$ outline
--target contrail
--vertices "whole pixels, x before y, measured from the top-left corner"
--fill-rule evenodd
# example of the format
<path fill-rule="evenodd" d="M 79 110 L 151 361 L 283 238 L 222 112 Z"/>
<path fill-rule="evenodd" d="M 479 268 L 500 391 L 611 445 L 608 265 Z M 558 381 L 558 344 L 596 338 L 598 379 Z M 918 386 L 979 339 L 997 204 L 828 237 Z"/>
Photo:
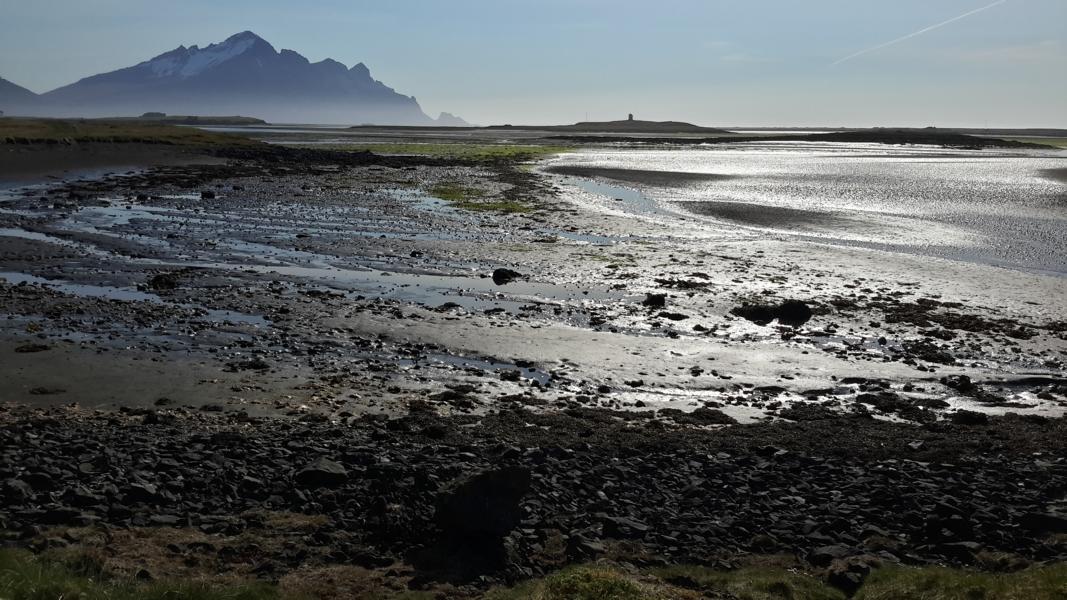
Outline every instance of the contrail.
<path fill-rule="evenodd" d="M 865 49 L 835 61 L 831 66 L 835 66 L 865 54 L 879 50 L 939 28 L 972 15 L 989 9 L 1004 3 L 1009 0 L 997 0 L 997 1 L 985 6 L 970 11 L 934 25 L 919 30 L 909 34 L 879 45 Z"/>

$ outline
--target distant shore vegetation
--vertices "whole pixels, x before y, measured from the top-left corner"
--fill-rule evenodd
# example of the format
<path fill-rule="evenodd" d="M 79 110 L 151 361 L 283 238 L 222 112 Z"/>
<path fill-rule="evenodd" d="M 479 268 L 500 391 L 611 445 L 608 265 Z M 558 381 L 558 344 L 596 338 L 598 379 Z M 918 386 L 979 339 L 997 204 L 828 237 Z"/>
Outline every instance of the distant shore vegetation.
<path fill-rule="evenodd" d="M 480 162 L 493 162 L 497 161 L 520 162 L 536 160 L 552 155 L 570 151 L 573 147 L 562 145 L 475 144 L 461 143 L 357 143 L 347 144 L 314 145 L 308 147 L 346 151 L 368 151 L 376 154 L 393 155 L 411 155 Z"/>
<path fill-rule="evenodd" d="M 48 145 L 90 143 L 133 143 L 202 146 L 242 146 L 261 145 L 261 142 L 242 136 L 171 124 L 154 119 L 37 119 L 8 117 L 0 119 L 0 144 L 44 144 Z"/>

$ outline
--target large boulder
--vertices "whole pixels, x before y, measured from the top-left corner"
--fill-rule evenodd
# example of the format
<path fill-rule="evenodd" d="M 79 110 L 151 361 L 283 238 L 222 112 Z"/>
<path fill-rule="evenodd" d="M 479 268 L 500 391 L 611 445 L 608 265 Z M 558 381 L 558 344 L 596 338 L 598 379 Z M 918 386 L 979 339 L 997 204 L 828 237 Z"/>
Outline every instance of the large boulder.
<path fill-rule="evenodd" d="M 730 314 L 737 316 L 762 326 L 770 323 L 775 317 L 775 308 L 769 305 L 744 303 L 740 306 L 731 309 Z"/>
<path fill-rule="evenodd" d="M 732 315 L 738 316 L 762 326 L 768 324 L 776 318 L 780 324 L 794 327 L 800 327 L 812 318 L 813 312 L 809 305 L 799 300 L 787 300 L 777 305 L 767 304 L 751 304 L 746 302 L 730 311 Z"/>
<path fill-rule="evenodd" d="M 520 502 L 530 489 L 531 475 L 530 470 L 519 467 L 507 467 L 483 472 L 459 480 L 438 497 L 435 515 L 439 536 L 424 558 L 435 568 L 453 572 L 456 577 L 464 580 L 499 571 L 516 559 L 507 541 L 509 534 L 520 524 L 522 517 Z"/>
<path fill-rule="evenodd" d="M 642 305 L 651 308 L 663 308 L 666 304 L 666 293 L 647 293 L 646 298 L 642 301 Z"/>
<path fill-rule="evenodd" d="M 521 273 L 507 268 L 496 268 L 492 274 L 492 279 L 495 285 L 504 285 L 524 276 Z"/>
<path fill-rule="evenodd" d="M 989 422 L 989 416 L 985 413 L 961 409 L 954 412 L 949 415 L 949 419 L 954 425 L 975 426 L 987 425 Z"/>
<path fill-rule="evenodd" d="M 322 487 L 336 487 L 345 483 L 348 479 L 348 473 L 343 465 L 321 456 L 295 473 L 294 480 L 298 485 L 309 488 Z"/>
<path fill-rule="evenodd" d="M 794 327 L 799 327 L 811 319 L 813 314 L 811 308 L 804 302 L 797 300 L 786 300 L 777 307 L 776 313 L 779 323 Z"/>
<path fill-rule="evenodd" d="M 518 467 L 508 467 L 477 474 L 460 480 L 439 498 L 436 513 L 436 520 L 440 530 L 447 535 L 502 538 L 519 524 L 521 517 L 519 502 L 529 489 L 531 478 L 529 470 Z"/>
<path fill-rule="evenodd" d="M 853 553 L 850 547 L 843 545 L 837 544 L 835 545 L 829 545 L 816 548 L 809 552 L 807 558 L 810 563 L 818 567 L 828 567 L 833 561 L 844 558 Z"/>

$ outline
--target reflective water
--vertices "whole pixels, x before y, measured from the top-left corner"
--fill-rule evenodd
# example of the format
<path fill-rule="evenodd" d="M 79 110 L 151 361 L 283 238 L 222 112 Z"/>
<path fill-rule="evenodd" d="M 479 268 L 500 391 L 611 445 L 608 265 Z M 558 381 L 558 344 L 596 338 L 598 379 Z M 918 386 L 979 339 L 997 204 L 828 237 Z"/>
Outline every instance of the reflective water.
<path fill-rule="evenodd" d="M 604 177 L 567 179 L 588 193 L 602 195 L 599 201 L 614 209 L 665 218 L 697 220 L 710 232 L 787 234 L 816 240 L 884 248 L 1067 275 L 1067 185 L 1051 177 L 1049 171 L 1067 168 L 1067 151 L 967 151 L 919 146 L 889 147 L 882 145 L 791 142 L 767 142 L 678 150 L 592 150 L 560 156 L 552 165 L 726 175 L 731 177 L 689 181 L 669 187 L 613 180 L 609 170 Z"/>
<path fill-rule="evenodd" d="M 19 272 L 8 272 L 0 271 L 0 279 L 14 285 L 23 284 L 37 285 L 51 289 L 61 293 L 77 296 L 131 302 L 149 302 L 199 310 L 203 312 L 205 320 L 213 322 L 243 324 L 265 327 L 270 323 L 263 317 L 258 315 L 250 315 L 233 311 L 209 309 L 193 305 L 167 302 L 158 295 L 138 290 L 134 288 L 84 284 L 39 277 Z"/>

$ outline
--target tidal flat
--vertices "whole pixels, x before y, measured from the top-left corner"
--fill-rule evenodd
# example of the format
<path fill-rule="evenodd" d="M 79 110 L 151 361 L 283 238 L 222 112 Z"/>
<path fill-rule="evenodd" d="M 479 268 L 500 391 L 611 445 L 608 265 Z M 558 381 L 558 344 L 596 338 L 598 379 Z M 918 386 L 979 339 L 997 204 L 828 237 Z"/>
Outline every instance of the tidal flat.
<path fill-rule="evenodd" d="M 64 172 L 9 174 L 0 199 L 0 375 L 5 383 L 0 418 L 5 484 L 0 519 L 7 541 L 30 548 L 94 548 L 101 531 L 137 532 L 144 540 L 109 558 L 116 573 L 278 579 L 353 567 L 386 586 L 476 598 L 491 586 L 544 576 L 564 566 L 607 559 L 644 568 L 694 564 L 730 570 L 773 555 L 839 590 L 858 586 L 875 565 L 963 567 L 994 572 L 1067 558 L 1067 430 L 1067 225 L 1064 150 L 1036 148 L 967 149 L 851 142 L 743 141 L 701 147 L 558 139 L 529 132 L 438 133 L 246 129 L 263 143 L 219 144 L 134 158 L 97 139 L 74 145 L 84 156 L 121 156 L 121 162 L 71 160 L 71 148 L 2 147 L 26 164 L 62 151 Z M 152 547 L 150 567 L 129 558 Z"/>

